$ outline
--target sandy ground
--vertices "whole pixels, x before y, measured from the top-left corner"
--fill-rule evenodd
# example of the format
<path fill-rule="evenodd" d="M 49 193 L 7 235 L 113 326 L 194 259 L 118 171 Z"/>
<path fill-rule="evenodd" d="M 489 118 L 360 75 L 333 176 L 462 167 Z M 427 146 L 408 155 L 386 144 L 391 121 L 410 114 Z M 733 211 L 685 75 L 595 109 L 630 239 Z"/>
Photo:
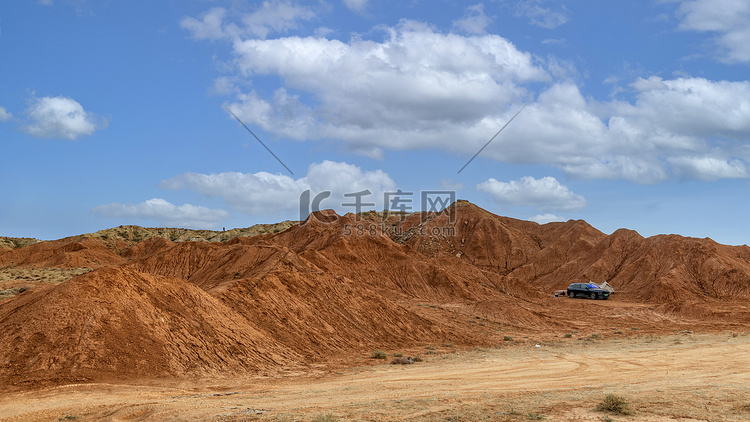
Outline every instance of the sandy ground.
<path fill-rule="evenodd" d="M 255 420 L 302 421 L 318 420 L 409 421 L 513 421 L 536 420 L 567 421 L 749 421 L 750 415 L 750 334 L 685 334 L 659 337 L 643 337 L 612 340 L 584 340 L 568 339 L 546 344 L 516 344 L 497 349 L 478 349 L 426 356 L 425 361 L 411 365 L 395 365 L 363 358 L 356 367 L 282 377 L 203 381 L 179 386 L 155 382 L 133 385 L 94 384 L 65 386 L 33 391 L 3 394 L 0 398 L 0 419 L 21 421 L 90 420 L 137 421 L 188 420 L 233 421 Z M 608 392 L 627 398 L 634 415 L 629 416 L 609 414 L 593 410 Z"/>

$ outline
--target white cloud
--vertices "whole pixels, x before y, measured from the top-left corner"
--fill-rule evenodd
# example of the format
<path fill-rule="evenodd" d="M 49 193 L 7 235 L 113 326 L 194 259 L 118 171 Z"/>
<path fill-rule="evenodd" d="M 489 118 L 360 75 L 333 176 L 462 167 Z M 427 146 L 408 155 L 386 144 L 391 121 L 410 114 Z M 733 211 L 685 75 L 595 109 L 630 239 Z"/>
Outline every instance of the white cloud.
<path fill-rule="evenodd" d="M 0 122 L 5 122 L 10 120 L 13 119 L 13 115 L 9 112 L 3 107 L 0 107 Z"/>
<path fill-rule="evenodd" d="M 218 7 L 211 9 L 202 15 L 201 20 L 190 17 L 186 17 L 181 20 L 180 25 L 184 28 L 191 32 L 193 38 L 198 39 L 204 39 L 215 40 L 223 38 L 227 36 L 238 36 L 241 31 L 236 25 L 225 28 L 223 22 L 226 16 L 226 9 Z"/>
<path fill-rule="evenodd" d="M 523 0 L 518 3 L 516 11 L 516 16 L 529 17 L 530 23 L 548 29 L 552 29 L 564 24 L 568 21 L 567 11 L 565 7 L 561 6 L 557 11 L 540 6 L 546 1 L 542 0 Z"/>
<path fill-rule="evenodd" d="M 477 189 L 491 194 L 494 201 L 500 205 L 529 206 L 535 207 L 545 210 L 552 210 L 579 211 L 587 205 L 586 201 L 582 196 L 575 194 L 568 188 L 560 183 L 553 177 L 545 177 L 538 179 L 527 176 L 515 181 L 501 182 L 493 178 L 477 185 Z"/>
<path fill-rule="evenodd" d="M 683 157 L 727 156 L 736 158 L 729 167 L 736 169 L 739 164 L 750 160 L 750 156 L 744 146 L 750 137 L 750 82 L 709 81 L 701 78 L 679 78 L 668 81 L 653 77 L 634 81 L 635 103 L 617 101 L 598 103 L 585 99 L 576 85 L 568 83 L 554 85 L 545 91 L 483 152 L 486 156 L 505 162 L 554 165 L 574 177 L 588 179 L 624 179 L 642 183 L 655 183 L 663 181 L 674 175 L 711 179 L 725 175 L 735 177 L 743 173 L 734 171 L 717 172 L 714 167 L 698 166 L 687 172 Z M 701 176 L 701 169 L 708 172 Z"/>
<path fill-rule="evenodd" d="M 310 8 L 294 4 L 289 1 L 263 1 L 261 8 L 250 14 L 246 14 L 242 19 L 248 31 L 253 35 L 264 38 L 271 32 L 282 32 L 297 28 L 297 21 L 302 20 L 311 20 L 315 18 L 315 14 Z"/>
<path fill-rule="evenodd" d="M 428 147 L 444 143 L 453 144 L 456 134 L 461 138 L 478 134 L 482 137 L 493 130 L 495 122 L 485 120 L 488 112 L 525 96 L 528 92 L 517 84 L 524 82 L 548 80 L 549 75 L 535 64 L 530 54 L 520 52 L 507 40 L 495 35 L 469 37 L 437 33 L 426 25 L 405 21 L 395 28 L 387 28 L 388 37 L 383 43 L 354 39 L 347 43 L 336 40 L 291 37 L 269 40 L 247 40 L 234 42 L 236 62 L 242 75 L 249 78 L 261 75 L 279 75 L 286 86 L 278 90 L 272 98 L 262 98 L 255 92 L 242 95 L 231 106 L 244 121 L 293 139 L 341 139 L 353 150 L 371 156 L 380 157 L 383 148 L 411 149 Z M 317 100 L 314 108 L 299 101 L 296 91 L 309 93 Z"/>
<path fill-rule="evenodd" d="M 544 214 L 536 215 L 530 218 L 529 220 L 536 222 L 540 224 L 546 224 L 552 222 L 560 222 L 567 221 L 563 218 L 549 213 Z"/>
<path fill-rule="evenodd" d="M 273 32 L 283 32 L 297 28 L 299 21 L 309 21 L 315 18 L 316 14 L 311 8 L 294 4 L 289 1 L 274 0 L 262 2 L 259 8 L 251 13 L 243 14 L 240 19 L 240 23 L 226 22 L 227 10 L 220 7 L 212 8 L 198 19 L 191 17 L 186 17 L 181 20 L 181 26 L 191 32 L 193 38 L 215 40 L 223 38 L 236 38 L 242 36 L 265 38 Z"/>
<path fill-rule="evenodd" d="M 280 210 L 294 209 L 301 192 L 309 187 L 304 179 L 295 180 L 288 176 L 263 172 L 253 174 L 234 172 L 212 174 L 184 173 L 161 182 L 160 187 L 167 189 L 189 189 L 208 197 L 220 197 L 233 209 L 248 214 L 274 215 Z"/>
<path fill-rule="evenodd" d="M 343 0 L 344 5 L 349 9 L 356 12 L 360 12 L 364 11 L 367 7 L 368 6 L 369 0 Z"/>
<path fill-rule="evenodd" d="M 681 0 L 676 14 L 681 20 L 679 29 L 703 32 L 712 32 L 717 34 L 713 41 L 720 47 L 720 60 L 728 62 L 750 62 L 750 2 L 743 0 Z"/>
<path fill-rule="evenodd" d="M 74 140 L 82 136 L 93 134 L 96 129 L 106 127 L 106 122 L 102 121 L 94 115 L 85 111 L 77 101 L 67 97 L 66 96 L 33 98 L 31 105 L 26 111 L 30 122 L 23 129 L 32 136 L 46 138 L 62 138 Z"/>
<path fill-rule="evenodd" d="M 551 165 L 578 179 L 623 179 L 641 183 L 657 183 L 676 176 L 701 178 L 738 177 L 737 166 L 750 161 L 750 149 L 743 147 L 750 138 L 750 82 L 713 81 L 701 78 L 639 78 L 626 85 L 617 84 L 618 89 L 629 89 L 633 100 L 600 102 L 584 97 L 575 81 L 577 72 L 573 63 L 549 59 L 542 62 L 498 35 L 466 36 L 454 33 L 441 33 L 426 24 L 405 20 L 394 27 L 381 27 L 387 36 L 376 41 L 355 37 L 347 41 L 317 37 L 286 37 L 271 39 L 231 38 L 234 69 L 230 71 L 224 92 L 235 92 L 235 99 L 226 103 L 246 124 L 255 125 L 281 138 L 303 141 L 338 140 L 350 151 L 381 160 L 389 150 L 440 150 L 458 154 L 456 168 L 484 145 L 524 103 L 528 106 L 480 156 L 507 163 Z M 254 78 L 275 77 L 281 82 L 275 91 L 235 91 L 241 86 L 253 86 Z M 716 166 L 686 166 L 686 160 L 702 157 L 722 158 L 728 165 L 727 171 L 718 171 Z"/>
<path fill-rule="evenodd" d="M 216 228 L 219 222 L 229 219 L 230 215 L 226 211 L 187 204 L 179 206 L 174 205 L 164 199 L 154 198 L 138 204 L 128 204 L 112 203 L 95 207 L 92 211 L 105 217 L 120 218 L 154 219 L 164 226 L 200 228 Z"/>
<path fill-rule="evenodd" d="M 371 194 L 363 197 L 363 202 L 375 202 L 377 206 L 368 208 L 382 209 L 384 192 L 396 191 L 396 184 L 388 175 L 380 170 L 372 171 L 363 171 L 360 167 L 340 162 L 325 161 L 310 165 L 306 176 L 295 180 L 285 175 L 262 172 L 252 174 L 235 172 L 214 174 L 185 173 L 163 181 L 160 186 L 166 189 L 188 189 L 209 197 L 220 197 L 233 209 L 246 214 L 255 215 L 271 215 L 298 210 L 300 197 L 303 191 L 310 189 L 313 196 L 324 191 L 330 191 L 332 196 L 322 202 L 321 208 L 332 208 L 339 212 L 350 212 L 355 210 L 340 204 L 353 202 L 353 198 L 346 198 L 344 194 L 369 190 Z"/>
<path fill-rule="evenodd" d="M 669 161 L 677 174 L 686 177 L 707 180 L 715 180 L 723 178 L 746 178 L 750 176 L 747 162 L 733 158 L 721 158 L 706 156 L 701 157 L 678 157 L 670 158 Z"/>
<path fill-rule="evenodd" d="M 468 7 L 465 16 L 462 18 L 453 22 L 453 26 L 469 34 L 486 34 L 486 27 L 491 23 L 491 19 L 484 13 L 484 7 L 483 3 L 479 3 Z"/>

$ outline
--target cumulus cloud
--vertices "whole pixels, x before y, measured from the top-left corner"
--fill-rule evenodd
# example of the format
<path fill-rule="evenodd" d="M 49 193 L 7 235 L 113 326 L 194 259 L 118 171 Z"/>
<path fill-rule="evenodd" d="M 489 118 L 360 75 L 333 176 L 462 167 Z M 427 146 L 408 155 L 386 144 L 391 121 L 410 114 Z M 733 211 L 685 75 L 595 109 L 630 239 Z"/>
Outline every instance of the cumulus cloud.
<path fill-rule="evenodd" d="M 641 183 L 657 183 L 677 176 L 710 180 L 726 177 L 741 177 L 750 157 L 750 149 L 744 147 L 750 137 L 750 81 L 718 81 L 689 77 L 666 79 L 655 76 L 630 81 L 631 100 L 596 101 L 585 97 L 570 75 L 577 73 L 573 64 L 539 59 L 515 47 L 511 42 L 497 35 L 467 35 L 440 32 L 427 24 L 406 20 L 393 27 L 379 27 L 386 36 L 375 41 L 356 36 L 347 41 L 317 37 L 284 37 L 269 39 L 224 36 L 231 44 L 233 67 L 218 85 L 235 98 L 224 103 L 245 122 L 282 138 L 303 141 L 338 140 L 350 151 L 381 160 L 389 150 L 439 150 L 458 154 L 456 167 L 482 147 L 525 103 L 527 107 L 483 153 L 481 157 L 514 164 L 553 165 L 575 179 L 623 179 Z M 240 90 L 239 86 L 253 86 L 254 79 L 275 78 L 280 82 L 274 91 Z M 707 157 L 723 162 L 723 171 L 716 165 L 697 165 L 695 159 Z M 222 18 L 222 28 L 230 27 L 228 19 Z M 523 3 L 541 7 L 546 2 Z"/>
<path fill-rule="evenodd" d="M 191 32 L 193 38 L 215 40 L 227 37 L 232 38 L 243 36 L 265 38 L 270 34 L 276 32 L 283 32 L 297 28 L 299 21 L 309 21 L 315 18 L 316 14 L 311 8 L 294 4 L 289 1 L 274 0 L 276 1 L 263 1 L 257 9 L 250 13 L 242 14 L 239 23 L 226 22 L 227 10 L 220 7 L 212 8 L 198 19 L 191 17 L 186 17 L 181 20 L 181 26 Z"/>
<path fill-rule="evenodd" d="M 323 161 L 309 166 L 306 177 L 295 179 L 285 175 L 262 172 L 256 173 L 241 173 L 233 172 L 209 174 L 185 173 L 163 181 L 160 186 L 166 189 L 188 189 L 208 197 L 221 197 L 233 210 L 252 215 L 271 215 L 298 210 L 300 197 L 303 191 L 310 190 L 313 196 L 324 191 L 331 191 L 331 196 L 322 202 L 321 208 L 330 208 L 340 212 L 353 212 L 354 208 L 342 205 L 351 202 L 355 199 L 344 195 L 369 190 L 370 194 L 362 197 L 364 202 L 377 204 L 369 209 L 382 209 L 384 193 L 396 191 L 396 184 L 388 175 L 380 170 L 372 171 L 363 171 L 360 167 L 342 162 Z"/>
<path fill-rule="evenodd" d="M 735 170 L 745 165 L 750 158 L 744 146 L 750 135 L 750 82 L 711 81 L 701 78 L 680 78 L 669 80 L 653 77 L 634 81 L 635 99 L 634 103 L 618 101 L 596 103 L 585 99 L 577 86 L 570 83 L 555 84 L 540 94 L 483 154 L 501 161 L 530 164 L 552 164 L 574 177 L 588 179 L 624 179 L 642 183 L 658 183 L 676 175 L 709 179 L 744 174 Z M 690 172 L 686 166 L 686 159 L 707 156 L 719 159 L 724 155 L 726 171 L 716 171 L 716 166 L 693 166 Z"/>
<path fill-rule="evenodd" d="M 13 115 L 4 108 L 5 107 L 0 107 L 0 122 L 4 122 L 9 121 L 13 119 Z"/>
<path fill-rule="evenodd" d="M 549 213 L 544 213 L 546 214 L 535 215 L 528 220 L 536 222 L 540 224 L 545 224 L 553 222 L 558 222 L 567 221 L 563 218 Z"/>
<path fill-rule="evenodd" d="M 308 184 L 302 179 L 295 180 L 285 175 L 262 172 L 253 174 L 234 172 L 224 172 L 226 173 L 210 174 L 185 173 L 163 181 L 159 186 L 165 189 L 188 189 L 210 198 L 220 197 L 233 209 L 248 214 L 272 215 L 281 210 L 286 210 L 294 208 L 301 192 L 308 188 Z"/>
<path fill-rule="evenodd" d="M 516 11 L 516 16 L 520 16 L 528 18 L 531 24 L 539 26 L 543 28 L 552 29 L 564 24 L 568 21 L 567 11 L 565 7 L 561 6 L 558 10 L 554 10 L 541 6 L 546 0 L 523 0 L 518 3 Z"/>
<path fill-rule="evenodd" d="M 703 156 L 697 157 L 674 157 L 669 159 L 669 162 L 675 170 L 677 174 L 686 178 L 693 178 L 712 181 L 724 178 L 746 178 L 750 175 L 750 171 L 746 162 L 735 158 Z"/>
<path fill-rule="evenodd" d="M 468 7 L 464 17 L 453 22 L 453 26 L 469 34 L 482 34 L 486 33 L 486 27 L 491 23 L 491 19 L 484 13 L 484 7 L 483 3 L 478 3 L 478 4 Z"/>
<path fill-rule="evenodd" d="M 130 204 L 112 203 L 95 207 L 92 211 L 106 217 L 125 219 L 131 218 L 156 220 L 162 225 L 174 227 L 211 228 L 217 227 L 218 223 L 230 218 L 229 213 L 223 210 L 209 208 L 187 204 L 177 206 L 163 199 L 155 198 L 138 204 Z"/>
<path fill-rule="evenodd" d="M 529 93 L 518 83 L 549 80 L 549 75 L 535 63 L 531 55 L 519 51 L 507 39 L 494 35 L 466 37 L 453 34 L 442 34 L 423 24 L 404 21 L 397 28 L 386 28 L 388 38 L 382 42 L 354 39 L 347 43 L 336 40 L 292 37 L 268 40 L 252 39 L 234 42 L 234 51 L 239 72 L 247 78 L 265 75 L 277 75 L 283 79 L 285 86 L 277 90 L 271 98 L 264 98 L 253 92 L 238 96 L 238 101 L 230 105 L 243 120 L 292 139 L 342 139 L 352 150 L 374 157 L 380 157 L 384 148 L 411 149 L 454 143 L 455 139 L 478 134 L 483 137 L 497 127 L 496 120 L 487 120 L 487 114 L 507 103 L 520 100 Z M 311 106 L 299 100 L 299 92 L 310 93 L 316 100 L 317 105 Z"/>
<path fill-rule="evenodd" d="M 685 30 L 716 33 L 714 40 L 720 49 L 720 60 L 727 62 L 750 62 L 750 2 L 742 0 L 681 0 L 676 14 L 681 20 L 679 28 Z"/>
<path fill-rule="evenodd" d="M 93 134 L 97 129 L 106 127 L 106 122 L 88 112 L 76 101 L 71 98 L 60 96 L 55 97 L 44 97 L 32 99 L 30 107 L 26 111 L 29 121 L 24 130 L 32 136 L 44 138 L 62 138 L 74 140 L 82 136 Z"/>
<path fill-rule="evenodd" d="M 538 179 L 528 176 L 515 181 L 501 182 L 492 178 L 476 186 L 478 190 L 489 193 L 495 202 L 501 205 L 526 206 L 534 207 L 545 210 L 579 211 L 587 205 L 586 201 L 582 196 L 575 194 L 567 187 L 561 184 L 553 177 L 545 177 Z"/>
<path fill-rule="evenodd" d="M 230 36 L 237 36 L 242 32 L 237 25 L 232 24 L 228 27 L 224 27 L 224 22 L 227 12 L 224 8 L 217 7 L 211 9 L 202 15 L 200 19 L 190 17 L 186 17 L 181 20 L 180 25 L 184 28 L 191 32 L 193 38 L 201 40 L 215 40 Z"/>
<path fill-rule="evenodd" d="M 358 12 L 364 11 L 367 7 L 368 6 L 369 0 L 343 0 L 344 5 L 349 9 L 353 11 Z"/>

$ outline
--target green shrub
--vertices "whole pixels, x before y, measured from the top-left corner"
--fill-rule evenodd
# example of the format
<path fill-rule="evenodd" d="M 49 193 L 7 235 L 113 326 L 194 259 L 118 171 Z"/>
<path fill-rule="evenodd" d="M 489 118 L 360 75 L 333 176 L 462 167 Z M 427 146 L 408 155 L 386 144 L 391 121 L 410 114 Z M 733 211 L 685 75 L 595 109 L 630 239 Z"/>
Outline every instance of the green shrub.
<path fill-rule="evenodd" d="M 563 336 L 566 338 L 572 338 L 572 333 L 567 333 Z"/>
<path fill-rule="evenodd" d="M 506 341 L 513 341 L 513 338 L 510 336 L 504 336 L 503 340 Z"/>

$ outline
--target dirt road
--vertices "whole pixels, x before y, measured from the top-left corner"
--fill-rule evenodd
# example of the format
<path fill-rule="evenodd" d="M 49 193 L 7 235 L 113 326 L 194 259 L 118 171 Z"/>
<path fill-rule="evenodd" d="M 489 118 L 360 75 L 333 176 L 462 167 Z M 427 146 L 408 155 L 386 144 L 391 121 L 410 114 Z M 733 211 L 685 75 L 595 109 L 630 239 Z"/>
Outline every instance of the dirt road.
<path fill-rule="evenodd" d="M 101 384 L 58 387 L 39 391 L 7 394 L 0 398 L 0 417 L 4 420 L 117 420 L 124 421 L 147 420 L 313 420 L 331 416 L 331 420 L 387 420 L 438 421 L 509 420 L 598 421 L 606 419 L 636 421 L 750 421 L 750 334 L 722 334 L 684 334 L 662 337 L 645 337 L 603 341 L 573 338 L 547 344 L 516 344 L 498 349 L 481 349 L 426 356 L 425 362 L 405 366 L 384 364 L 346 369 L 334 374 L 214 382 L 214 385 L 171 387 L 160 385 L 141 386 Z M 627 398 L 635 415 L 626 417 L 593 411 L 607 393 L 614 393 Z"/>

